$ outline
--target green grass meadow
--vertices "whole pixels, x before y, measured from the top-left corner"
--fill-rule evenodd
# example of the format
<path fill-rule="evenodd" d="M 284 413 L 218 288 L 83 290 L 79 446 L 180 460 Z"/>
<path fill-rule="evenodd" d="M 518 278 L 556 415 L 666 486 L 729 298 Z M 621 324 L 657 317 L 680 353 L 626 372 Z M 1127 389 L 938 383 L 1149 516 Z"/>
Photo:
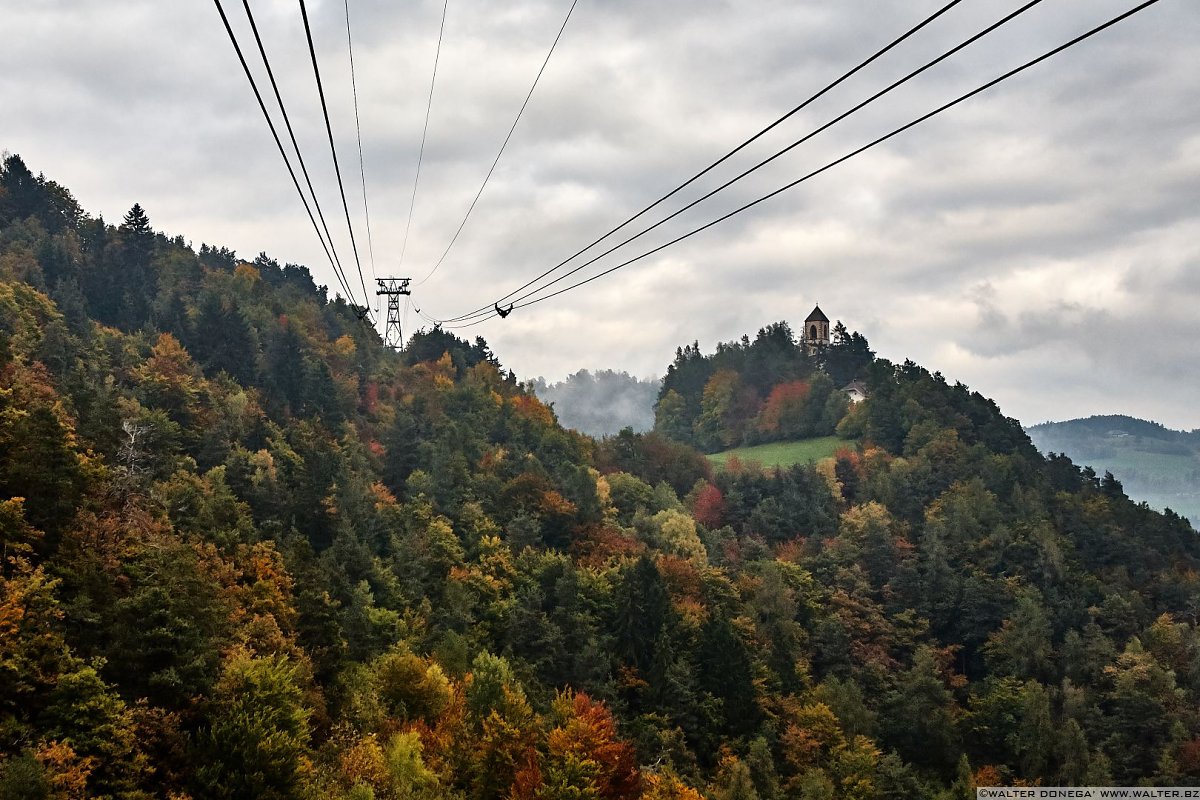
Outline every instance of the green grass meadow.
<path fill-rule="evenodd" d="M 788 442 L 776 442 L 760 445 L 736 448 L 707 456 L 717 467 L 724 467 L 729 458 L 735 456 L 744 463 L 751 462 L 767 467 L 786 467 L 801 463 L 811 463 L 834 455 L 836 451 L 844 447 L 855 448 L 856 442 L 835 436 L 826 436 L 817 438 Z"/>

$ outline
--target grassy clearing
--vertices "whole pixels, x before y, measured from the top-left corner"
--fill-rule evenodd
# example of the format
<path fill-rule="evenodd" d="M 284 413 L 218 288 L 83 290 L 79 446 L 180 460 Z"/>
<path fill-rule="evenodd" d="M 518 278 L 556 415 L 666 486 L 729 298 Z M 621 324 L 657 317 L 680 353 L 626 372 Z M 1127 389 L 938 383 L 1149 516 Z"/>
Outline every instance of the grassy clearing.
<path fill-rule="evenodd" d="M 846 447 L 853 448 L 856 442 L 835 436 L 829 436 L 790 442 L 777 442 L 754 446 L 736 448 L 707 456 L 717 467 L 723 467 L 732 455 L 744 462 L 753 462 L 766 467 L 786 467 L 799 463 L 810 463 L 831 456 L 839 449 Z"/>

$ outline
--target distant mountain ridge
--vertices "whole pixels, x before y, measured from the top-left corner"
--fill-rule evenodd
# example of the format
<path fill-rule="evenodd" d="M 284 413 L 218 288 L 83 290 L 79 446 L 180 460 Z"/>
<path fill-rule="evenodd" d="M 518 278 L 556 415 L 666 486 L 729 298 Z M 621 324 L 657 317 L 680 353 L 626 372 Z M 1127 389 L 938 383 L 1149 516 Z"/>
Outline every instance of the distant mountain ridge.
<path fill-rule="evenodd" d="M 1131 498 L 1144 501 L 1156 508 L 1169 508 L 1189 518 L 1194 527 L 1200 528 L 1200 429 L 1189 431 L 1173 430 L 1158 423 L 1123 415 L 1099 415 L 1060 422 L 1047 422 L 1027 428 L 1027 433 L 1042 453 L 1064 453 L 1077 463 L 1089 465 L 1098 473 L 1111 472 L 1120 480 Z"/>
<path fill-rule="evenodd" d="M 1157 422 L 1137 418 L 1126 415 L 1095 415 L 1090 417 L 1058 422 L 1048 422 L 1033 426 L 1028 430 L 1048 429 L 1052 428 L 1063 429 L 1069 428 L 1094 434 L 1123 434 L 1158 439 L 1165 441 L 1181 441 L 1190 442 L 1194 445 L 1200 445 L 1200 429 L 1189 431 L 1173 430 Z"/>

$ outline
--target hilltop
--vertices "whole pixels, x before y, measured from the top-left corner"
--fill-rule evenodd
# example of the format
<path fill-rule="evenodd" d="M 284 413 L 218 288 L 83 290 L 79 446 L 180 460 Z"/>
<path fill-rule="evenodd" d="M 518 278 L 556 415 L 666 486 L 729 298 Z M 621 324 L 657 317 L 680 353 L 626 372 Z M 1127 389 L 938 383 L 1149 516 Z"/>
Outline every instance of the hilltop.
<path fill-rule="evenodd" d="M 991 401 L 918 365 L 877 359 L 857 333 L 831 362 L 775 324 L 712 357 L 682 347 L 663 386 L 657 430 L 596 439 L 567 429 L 480 337 L 468 342 L 440 329 L 418 332 L 396 353 L 342 301 L 315 284 L 307 268 L 162 235 L 138 205 L 117 226 L 85 214 L 66 189 L 9 157 L 0 178 L 0 797 L 419 799 L 961 798 L 976 784 L 1185 784 L 1200 781 L 1199 539 L 1184 519 L 1131 502 L 1118 481 L 1038 453 L 1024 431 Z M 824 431 L 832 425 L 853 446 L 815 464 L 715 471 L 697 448 Z M 869 399 L 852 407 L 829 389 L 841 369 L 862 379 Z"/>

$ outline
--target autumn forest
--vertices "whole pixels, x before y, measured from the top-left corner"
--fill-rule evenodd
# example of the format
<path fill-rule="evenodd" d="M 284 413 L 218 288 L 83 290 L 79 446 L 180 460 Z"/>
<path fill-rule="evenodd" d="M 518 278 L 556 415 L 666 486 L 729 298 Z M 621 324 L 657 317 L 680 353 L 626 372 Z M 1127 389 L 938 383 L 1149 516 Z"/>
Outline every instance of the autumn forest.
<path fill-rule="evenodd" d="M 679 347 L 658 396 L 654 431 L 596 439 L 567 429 L 481 337 L 468 342 L 438 328 L 418 332 L 396 353 L 303 268 L 155 232 L 150 211 L 135 205 L 117 224 L 88 215 L 65 188 L 10 155 L 0 179 L 0 798 L 312 798 L 316 800 L 610 800 L 971 798 L 977 785 L 1186 785 L 1200 782 L 1200 540 L 1186 519 L 1130 501 L 1117 479 L 1040 452 L 994 402 L 921 366 L 878 358 L 864 336 L 839 325 L 829 346 L 809 351 L 782 321 L 704 354 L 696 344 Z M 702 454 L 739 445 L 836 435 L 845 441 L 833 459 L 773 470 L 735 460 L 716 470 Z M 839 388 L 852 379 L 867 386 L 868 399 L 853 405 Z"/>

